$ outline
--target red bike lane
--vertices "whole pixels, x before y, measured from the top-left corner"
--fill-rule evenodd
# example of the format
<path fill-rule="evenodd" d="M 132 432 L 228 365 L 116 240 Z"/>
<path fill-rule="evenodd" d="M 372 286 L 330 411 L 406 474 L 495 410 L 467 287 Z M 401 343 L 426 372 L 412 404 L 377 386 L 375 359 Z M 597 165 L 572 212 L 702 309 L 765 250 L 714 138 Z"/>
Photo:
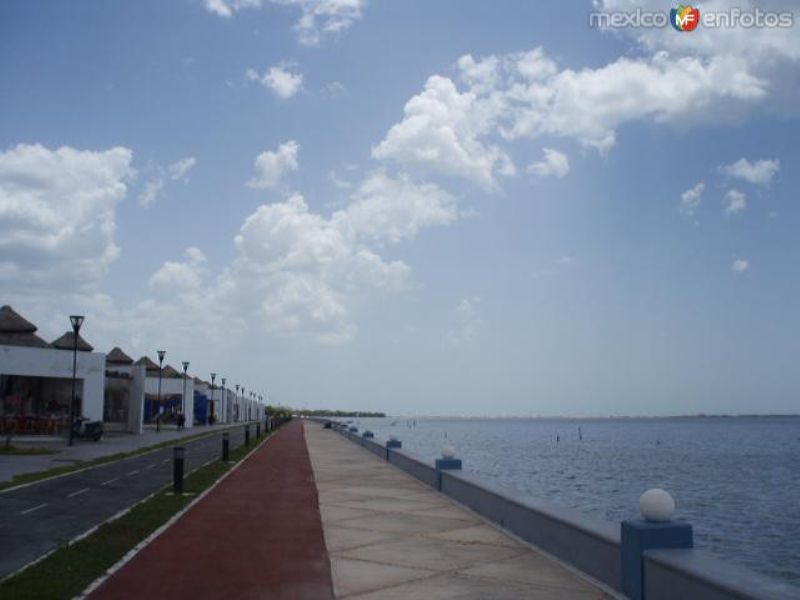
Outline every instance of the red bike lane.
<path fill-rule="evenodd" d="M 164 598 L 177 599 L 246 598 L 327 600 L 334 598 L 330 568 L 318 506 L 318 498 L 301 422 L 292 420 L 214 489 L 91 594 L 92 599 L 121 599 Z"/>

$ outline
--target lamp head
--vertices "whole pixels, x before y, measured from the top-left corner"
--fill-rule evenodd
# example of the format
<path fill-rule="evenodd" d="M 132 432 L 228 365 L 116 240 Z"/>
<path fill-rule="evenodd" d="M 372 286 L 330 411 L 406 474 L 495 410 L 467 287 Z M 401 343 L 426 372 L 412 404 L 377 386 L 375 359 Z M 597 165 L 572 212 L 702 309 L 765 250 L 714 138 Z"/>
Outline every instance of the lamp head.
<path fill-rule="evenodd" d="M 84 320 L 84 316 L 80 315 L 71 315 L 69 318 L 74 333 L 77 334 L 81 327 Z"/>
<path fill-rule="evenodd" d="M 159 363 L 163 363 L 164 357 L 166 353 L 166 351 L 162 350 L 158 350 L 157 353 L 159 361 Z"/>
<path fill-rule="evenodd" d="M 216 373 L 214 372 L 212 372 L 211 375 L 212 384 L 213 386 L 216 377 Z"/>
<path fill-rule="evenodd" d="M 190 364 L 189 361 L 183 361 L 182 364 L 184 373 L 186 373 Z"/>

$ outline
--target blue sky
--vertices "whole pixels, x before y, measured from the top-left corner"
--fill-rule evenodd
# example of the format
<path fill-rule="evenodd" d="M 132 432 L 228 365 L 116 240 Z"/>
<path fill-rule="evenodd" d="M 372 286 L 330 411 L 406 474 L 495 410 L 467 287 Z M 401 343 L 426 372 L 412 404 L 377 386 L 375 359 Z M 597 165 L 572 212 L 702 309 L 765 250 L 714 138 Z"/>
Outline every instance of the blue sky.
<path fill-rule="evenodd" d="M 136 357 L 165 347 L 169 363 L 187 359 L 200 377 L 214 371 L 284 404 L 376 410 L 406 414 L 578 415 L 797 412 L 800 278 L 797 193 L 799 17 L 792 3 L 704 2 L 701 13 L 729 8 L 795 10 L 790 29 L 598 30 L 587 27 L 592 2 L 385 2 L 362 0 L 188 0 L 171 2 L 6 2 L 0 5 L 0 298 L 34 321 L 48 340 L 64 332 L 69 313 L 86 313 L 86 338 L 103 352 L 117 344 Z M 661 2 L 604 0 L 597 8 L 610 12 L 628 5 L 664 11 Z"/>

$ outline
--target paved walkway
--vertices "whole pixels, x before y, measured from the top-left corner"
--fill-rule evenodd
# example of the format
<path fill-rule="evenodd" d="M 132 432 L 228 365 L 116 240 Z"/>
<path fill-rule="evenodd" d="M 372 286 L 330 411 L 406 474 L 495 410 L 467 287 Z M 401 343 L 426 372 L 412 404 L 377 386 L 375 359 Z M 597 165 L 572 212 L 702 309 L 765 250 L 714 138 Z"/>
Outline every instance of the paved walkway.
<path fill-rule="evenodd" d="M 484 522 L 446 497 L 317 423 L 307 422 L 306 436 L 317 485 L 323 526 L 332 569 L 336 597 L 356 600 L 433 599 L 483 600 L 528 598 L 569 600 L 607 598 L 606 594 L 563 566 L 529 546 L 520 543 Z"/>
<path fill-rule="evenodd" d="M 210 493 L 92 594 L 92 598 L 102 599 L 167 598 L 174 599 L 247 598 L 327 600 L 333 598 L 330 569 L 320 521 L 317 496 L 301 422 L 293 421 L 285 426 Z"/>

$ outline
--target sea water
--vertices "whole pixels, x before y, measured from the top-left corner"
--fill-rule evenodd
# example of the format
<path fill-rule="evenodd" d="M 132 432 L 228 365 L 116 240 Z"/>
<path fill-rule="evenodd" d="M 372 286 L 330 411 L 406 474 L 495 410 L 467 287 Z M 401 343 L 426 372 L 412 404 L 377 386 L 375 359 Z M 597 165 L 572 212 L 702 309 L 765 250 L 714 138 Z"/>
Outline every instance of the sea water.
<path fill-rule="evenodd" d="M 800 417 L 703 417 L 652 419 L 458 419 L 398 417 L 354 420 L 361 430 L 371 429 L 379 439 L 394 434 L 403 442 L 403 449 L 429 460 L 439 456 L 444 445 L 453 444 L 465 470 L 486 480 L 615 522 L 638 516 L 638 498 L 647 489 L 658 486 L 671 492 L 677 505 L 675 517 L 693 524 L 696 544 L 725 559 L 771 576 L 800 583 Z"/>

